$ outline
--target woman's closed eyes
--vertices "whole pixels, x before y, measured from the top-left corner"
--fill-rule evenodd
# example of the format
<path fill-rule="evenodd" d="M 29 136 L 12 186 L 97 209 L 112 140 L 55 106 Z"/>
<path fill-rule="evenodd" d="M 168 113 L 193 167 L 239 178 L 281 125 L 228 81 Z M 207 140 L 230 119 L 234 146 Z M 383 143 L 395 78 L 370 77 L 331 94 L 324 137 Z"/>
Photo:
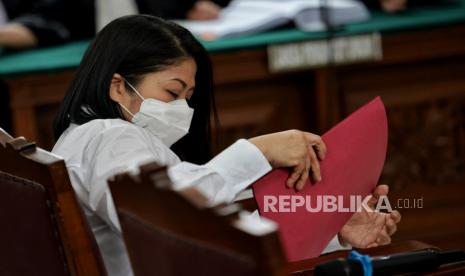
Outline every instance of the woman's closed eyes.
<path fill-rule="evenodd" d="M 171 95 L 169 96 L 171 96 L 175 99 L 177 99 L 179 96 L 179 94 L 171 90 L 166 90 L 167 93 Z"/>

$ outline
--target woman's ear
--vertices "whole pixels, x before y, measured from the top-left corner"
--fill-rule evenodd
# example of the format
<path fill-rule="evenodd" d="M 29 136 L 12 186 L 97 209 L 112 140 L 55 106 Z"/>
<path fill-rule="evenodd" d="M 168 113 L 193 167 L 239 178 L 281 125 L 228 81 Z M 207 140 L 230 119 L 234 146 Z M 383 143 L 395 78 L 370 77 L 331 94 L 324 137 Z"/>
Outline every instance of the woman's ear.
<path fill-rule="evenodd" d="M 112 78 L 110 86 L 109 91 L 110 98 L 114 101 L 118 103 L 123 104 L 125 103 L 125 99 L 127 96 L 124 80 L 124 79 L 120 74 L 116 73 L 114 73 Z"/>

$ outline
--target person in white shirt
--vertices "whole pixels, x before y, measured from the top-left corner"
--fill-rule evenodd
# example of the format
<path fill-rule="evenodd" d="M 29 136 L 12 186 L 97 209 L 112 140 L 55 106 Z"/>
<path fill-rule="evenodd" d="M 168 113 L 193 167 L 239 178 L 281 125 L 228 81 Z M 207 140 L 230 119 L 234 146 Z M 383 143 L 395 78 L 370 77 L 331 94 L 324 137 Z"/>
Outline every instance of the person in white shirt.
<path fill-rule="evenodd" d="M 289 186 L 301 190 L 309 175 L 317 180 L 321 179 L 318 160 L 324 159 L 326 148 L 320 137 L 303 131 L 292 130 L 239 140 L 212 159 L 209 151 L 212 123 L 217 121 L 212 90 L 212 69 L 208 54 L 201 44 L 185 29 L 175 24 L 156 17 L 144 15 L 132 15 L 117 19 L 109 24 L 96 36 L 84 56 L 55 121 L 55 134 L 58 139 L 53 151 L 64 158 L 74 188 L 98 243 L 109 275 L 133 275 L 122 237 L 121 229 L 109 189 L 107 185 L 107 179 L 120 172 L 136 172 L 139 165 L 151 161 L 166 165 L 175 190 L 192 185 L 205 195 L 212 205 L 224 202 L 231 202 L 251 184 L 274 168 L 285 167 L 290 168 Z M 331 242 L 325 252 L 342 248 L 341 241 L 345 246 L 368 247 L 388 243 L 401 216 L 396 212 L 389 214 L 377 214 L 377 219 L 361 214 L 355 214 Z M 374 192 L 375 197 L 387 193 L 386 186 L 380 185 Z"/>

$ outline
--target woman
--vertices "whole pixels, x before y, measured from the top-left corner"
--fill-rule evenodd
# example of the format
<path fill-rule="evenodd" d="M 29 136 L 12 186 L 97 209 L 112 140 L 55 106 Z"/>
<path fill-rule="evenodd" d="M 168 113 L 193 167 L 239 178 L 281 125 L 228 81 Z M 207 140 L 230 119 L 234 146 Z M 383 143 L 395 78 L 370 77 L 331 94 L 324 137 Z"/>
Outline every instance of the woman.
<path fill-rule="evenodd" d="M 212 127 L 210 118 L 216 118 L 212 88 L 212 70 L 207 52 L 188 31 L 177 25 L 152 16 L 137 15 L 120 18 L 107 25 L 96 37 L 85 54 L 74 80 L 65 98 L 55 122 L 55 135 L 60 138 L 52 151 L 65 159 L 73 187 L 78 195 L 102 253 L 109 275 L 132 275 L 121 234 L 120 226 L 106 181 L 112 175 L 125 171 L 135 171 L 138 165 L 150 161 L 156 161 L 169 166 L 168 172 L 175 189 L 194 185 L 214 204 L 231 201 L 249 185 L 275 167 L 289 167 L 292 171 L 287 184 L 300 190 L 309 176 L 310 170 L 315 179 L 320 180 L 318 158 L 323 159 L 326 151 L 325 146 L 320 137 L 309 133 L 293 130 L 256 137 L 248 140 L 240 139 L 210 161 L 209 146 Z M 355 245 L 361 233 L 363 237 L 373 233 L 363 228 L 368 224 L 359 217 L 341 231 L 340 240 Z M 384 243 L 395 230 L 395 218 L 384 219 L 380 226 L 384 232 L 378 231 L 364 246 L 372 246 L 380 242 Z M 375 191 L 377 195 L 388 191 Z"/>

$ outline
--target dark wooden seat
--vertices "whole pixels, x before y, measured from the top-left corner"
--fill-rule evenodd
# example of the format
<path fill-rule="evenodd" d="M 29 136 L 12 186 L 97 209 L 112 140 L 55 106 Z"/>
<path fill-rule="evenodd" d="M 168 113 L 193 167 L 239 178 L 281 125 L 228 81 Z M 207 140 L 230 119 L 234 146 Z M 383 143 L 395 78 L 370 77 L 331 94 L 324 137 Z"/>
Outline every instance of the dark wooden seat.
<path fill-rule="evenodd" d="M 0 229 L 0 275 L 107 275 L 96 243 L 72 188 L 64 161 L 59 157 L 39 148 L 22 137 L 14 138 L 0 128 L 0 218 L 2 225 Z"/>
<path fill-rule="evenodd" d="M 238 215 L 242 210 L 240 205 L 227 205 L 209 208 L 206 200 L 197 190 L 190 188 L 175 192 L 170 189 L 170 182 L 165 169 L 153 163 L 141 167 L 141 174 L 137 177 L 126 174 L 117 175 L 109 183 L 120 221 L 126 245 L 135 275 L 276 275 L 285 275 L 286 262 L 284 257 L 276 230 L 259 232 L 247 228 L 247 222 Z"/>
<path fill-rule="evenodd" d="M 47 192 L 40 184 L 10 175 L 0 171 L 0 220 L 2 221 L 0 254 L 1 261 L 0 270 L 0 275 L 36 275 L 38 271 L 40 275 L 69 275 L 62 242 L 58 237 L 58 226 L 53 216 L 50 216 L 53 212 L 48 204 L 51 200 Z"/>

